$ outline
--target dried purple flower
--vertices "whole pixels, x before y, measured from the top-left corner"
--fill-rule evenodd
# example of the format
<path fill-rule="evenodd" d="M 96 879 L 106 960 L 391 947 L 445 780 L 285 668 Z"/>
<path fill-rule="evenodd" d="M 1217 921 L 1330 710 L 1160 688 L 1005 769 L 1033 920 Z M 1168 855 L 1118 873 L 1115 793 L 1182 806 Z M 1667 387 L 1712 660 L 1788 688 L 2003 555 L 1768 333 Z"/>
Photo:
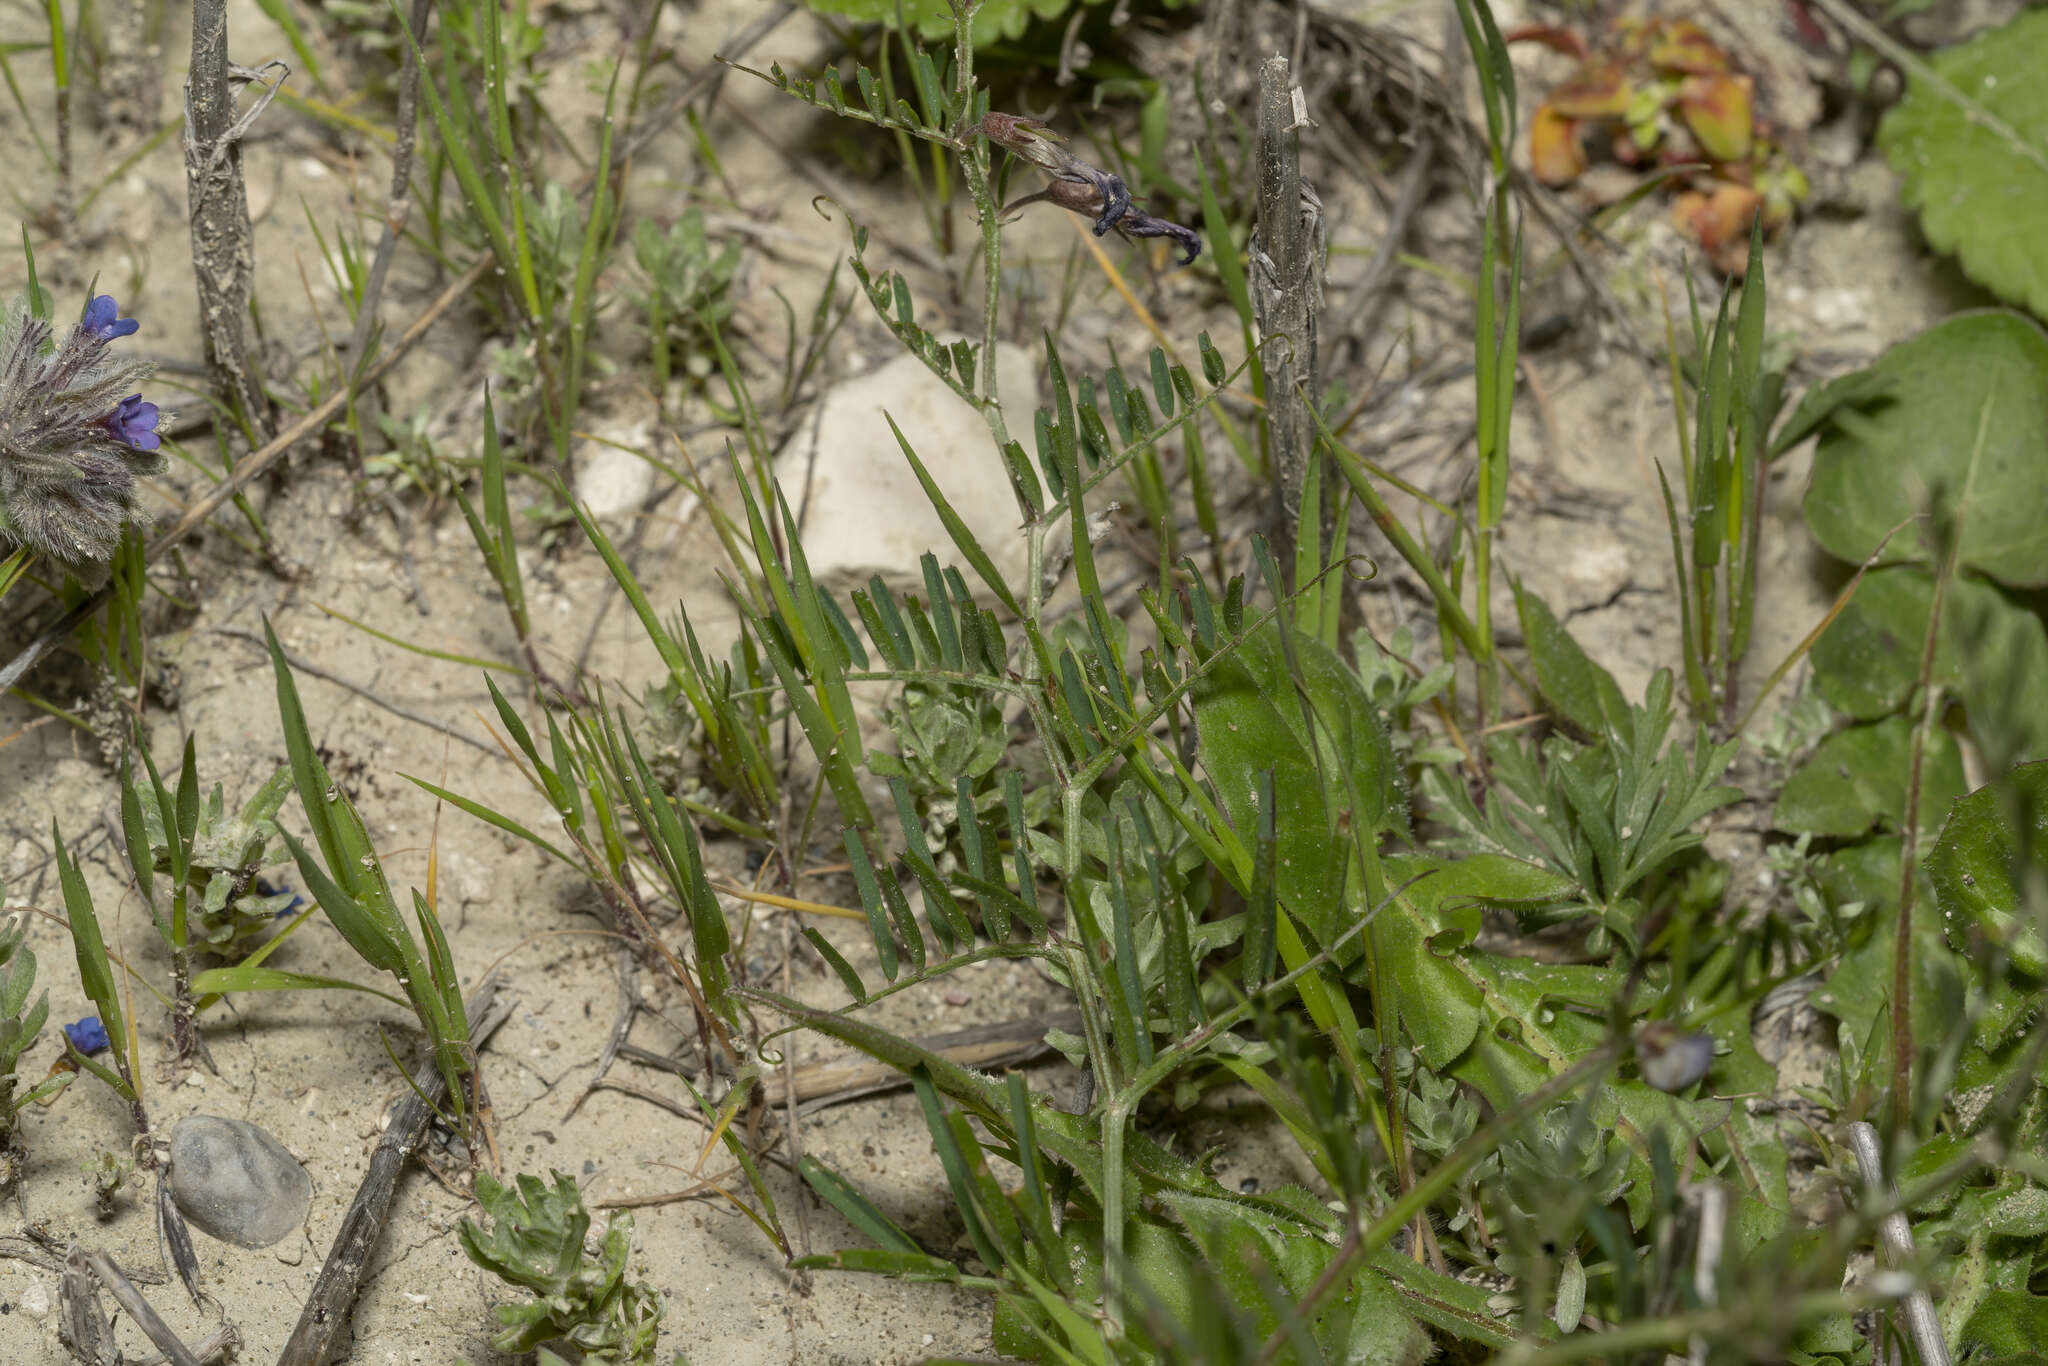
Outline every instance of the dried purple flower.
<path fill-rule="evenodd" d="M 1103 236 L 1113 227 L 1129 237 L 1169 237 L 1184 249 L 1183 265 L 1193 262 L 1201 251 L 1200 236 L 1190 228 L 1148 215 L 1132 206 L 1128 189 L 1120 177 L 1085 163 L 1059 145 L 1058 135 L 1038 120 L 993 111 L 984 115 L 978 129 L 994 143 L 1036 166 L 1051 178 L 1045 190 L 1005 205 L 1006 213 L 1041 199 L 1093 219 L 1095 235 Z"/>
<path fill-rule="evenodd" d="M 104 295 L 93 298 L 61 345 L 50 350 L 50 324 L 18 303 L 0 330 L 0 545 L 23 545 L 69 568 L 109 560 L 125 525 L 147 520 L 137 505 L 137 480 L 164 468 L 157 429 L 163 414 L 135 390 L 154 370 L 149 362 L 115 361 L 106 355 L 110 343 L 139 329 L 134 318 L 121 318 L 116 300 Z"/>

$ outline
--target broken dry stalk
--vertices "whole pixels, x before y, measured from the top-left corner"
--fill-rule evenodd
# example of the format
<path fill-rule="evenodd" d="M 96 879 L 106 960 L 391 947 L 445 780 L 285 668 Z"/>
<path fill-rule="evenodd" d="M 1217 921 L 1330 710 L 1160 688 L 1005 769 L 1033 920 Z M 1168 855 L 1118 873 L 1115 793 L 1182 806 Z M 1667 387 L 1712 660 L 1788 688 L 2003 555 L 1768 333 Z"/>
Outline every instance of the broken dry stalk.
<path fill-rule="evenodd" d="M 253 272 L 253 231 L 249 214 L 240 142 L 289 72 L 281 63 L 267 63 L 263 70 L 278 67 L 277 76 L 246 115 L 236 112 L 235 87 L 256 80 L 259 73 L 234 66 L 228 58 L 225 0 L 195 0 L 192 25 L 192 57 L 186 92 L 185 156 L 192 251 L 207 360 L 216 396 L 234 410 L 260 443 L 269 437 L 270 416 L 258 366 L 245 343 L 242 325 L 250 307 Z"/>
<path fill-rule="evenodd" d="M 1316 328 L 1321 296 L 1319 239 L 1322 232 L 1321 204 L 1314 190 L 1301 178 L 1299 152 L 1300 111 L 1287 59 L 1276 55 L 1262 66 L 1258 131 L 1258 225 L 1251 252 L 1253 306 L 1262 342 L 1284 336 L 1283 345 L 1262 345 L 1259 359 L 1265 375 L 1272 498 L 1271 520 L 1275 556 L 1283 566 L 1295 566 L 1303 495 L 1310 460 L 1317 450 L 1315 427 L 1307 409 L 1318 386 Z M 1320 503 L 1317 550 L 1330 545 L 1334 502 L 1331 473 L 1325 469 L 1317 481 Z"/>

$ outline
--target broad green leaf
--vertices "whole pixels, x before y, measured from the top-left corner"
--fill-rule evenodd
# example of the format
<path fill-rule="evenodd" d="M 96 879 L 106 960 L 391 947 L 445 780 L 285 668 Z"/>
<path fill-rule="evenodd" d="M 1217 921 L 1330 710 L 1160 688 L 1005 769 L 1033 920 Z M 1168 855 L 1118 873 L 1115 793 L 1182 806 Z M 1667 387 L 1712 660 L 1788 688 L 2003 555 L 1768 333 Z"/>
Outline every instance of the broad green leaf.
<path fill-rule="evenodd" d="M 1864 918 L 1867 926 L 1841 957 L 1825 983 L 1810 998 L 1815 1008 L 1839 1020 L 1844 1039 L 1876 1056 L 1873 1064 L 1881 1070 L 1888 1052 L 1888 1009 L 1892 994 L 1900 840 L 1888 836 L 1850 847 L 1833 857 L 1838 870 L 1847 856 L 1868 852 L 1847 870 L 1848 889 L 1871 901 L 1880 890 L 1884 896 Z M 1924 865 L 1915 898 L 1911 967 L 1912 1034 L 1922 1051 L 1946 1046 L 1961 1020 L 1969 1017 L 1975 970 L 1947 941 L 1936 896 Z M 1980 1013 L 1971 1028 L 1970 1044 L 1960 1061 L 1956 1085 L 1965 1088 L 1996 1076 L 1990 1055 L 2009 1039 L 2014 1025 L 2023 1019 L 2020 994 L 2003 984 L 1991 1000 L 1979 1002 Z"/>
<path fill-rule="evenodd" d="M 1388 882 L 1397 885 L 1426 873 L 1400 893 L 1380 913 L 1373 930 L 1378 952 L 1385 957 L 1385 978 L 1396 999 L 1392 1004 L 1423 1060 L 1433 1069 L 1445 1068 L 1471 1045 L 1483 1018 L 1482 993 L 1472 974 L 1447 957 L 1469 943 L 1478 932 L 1482 904 L 1538 903 L 1571 893 L 1571 881 L 1536 865 L 1499 855 L 1481 855 L 1454 861 L 1405 856 L 1386 860 Z"/>
<path fill-rule="evenodd" d="M 1925 864 L 1949 941 L 1958 952 L 1972 952 L 1972 940 L 1981 935 L 2004 946 L 2020 969 L 2038 976 L 2048 969 L 2048 949 L 2039 926 L 2025 919 L 2015 876 L 2028 849 L 2036 860 L 2048 851 L 2048 763 L 2028 763 L 2014 770 L 2005 780 L 1988 785 L 1958 801 Z M 2014 821 L 2029 822 L 2024 836 Z"/>
<path fill-rule="evenodd" d="M 1905 811 L 1914 722 L 1905 716 L 1894 716 L 1873 725 L 1855 726 L 1828 737 L 1789 779 L 1779 794 L 1774 817 L 1776 827 L 1787 832 L 1840 837 L 1857 836 L 1881 823 L 1896 829 Z M 1918 817 L 1922 830 L 1933 830 L 1947 818 L 1949 806 L 1966 791 L 1959 750 L 1948 731 L 1937 727 L 1930 732 L 1924 758 Z"/>
<path fill-rule="evenodd" d="M 1334 652 L 1307 636 L 1294 632 L 1290 643 L 1301 670 L 1301 688 L 1296 689 L 1276 624 L 1269 623 L 1246 636 L 1234 653 L 1218 662 L 1193 688 L 1202 762 L 1239 837 L 1250 842 L 1260 826 L 1256 796 L 1262 769 L 1273 768 L 1278 849 L 1277 886 L 1282 905 L 1325 945 L 1342 933 L 1341 906 L 1352 829 L 1366 840 L 1400 818 L 1393 790 L 1394 765 L 1384 725 L 1354 676 Z M 1309 733 L 1303 705 L 1314 718 L 1314 735 Z"/>
<path fill-rule="evenodd" d="M 1258 1337 L 1265 1340 L 1280 1328 L 1280 1316 L 1254 1268 L 1262 1268 L 1275 1277 L 1289 1301 L 1298 1301 L 1312 1289 L 1339 1251 L 1319 1229 L 1276 1219 L 1269 1213 L 1222 1200 L 1169 1195 L 1166 1202 L 1189 1228 L 1207 1263 L 1238 1308 L 1253 1316 Z M 1333 1360 L 1379 1366 L 1418 1360 L 1429 1353 L 1429 1341 L 1404 1310 L 1402 1299 L 1393 1286 L 1368 1264 L 1360 1263 L 1342 1294 L 1328 1296 L 1308 1327 L 1318 1346 Z"/>
<path fill-rule="evenodd" d="M 1858 720 L 1877 720 L 1899 709 L 1917 683 L 1934 581 L 1926 570 L 1906 565 L 1875 570 L 1863 579 L 1848 605 L 1816 640 L 1811 653 L 1816 691 L 1833 707 Z"/>
<path fill-rule="evenodd" d="M 2025 760 L 2048 760 L 2048 631 L 2039 612 L 1992 586 L 1958 580 L 1943 615 L 1943 652 L 1956 660 L 1953 684 L 1965 705 L 1971 731 L 1993 773 Z"/>
<path fill-rule="evenodd" d="M 1597 736 L 1628 723 L 1628 706 L 1611 673 L 1587 655 L 1539 595 L 1517 583 L 1514 595 L 1540 693 L 1564 720 L 1583 732 Z"/>
<path fill-rule="evenodd" d="M 1903 203 L 1919 212 L 1927 240 L 1939 250 L 1956 254 L 1966 275 L 1993 292 L 2048 319 L 2048 242 L 2039 229 L 2048 219 L 2048 90 L 2040 76 L 2048 67 L 2048 12 L 2034 10 L 1932 57 L 1929 63 L 1938 80 L 1910 79 L 1904 96 L 1879 126 L 1878 144 L 1901 179 Z"/>
<path fill-rule="evenodd" d="M 2011 760 L 2048 758 L 2048 634 L 2039 615 L 1995 586 L 1965 577 L 1952 581 L 1946 594 L 1932 678 L 1962 696 L 1974 736 L 2001 769 Z M 1934 587 L 1928 570 L 1911 566 L 1894 566 L 1869 573 L 1846 608 L 1817 640 L 1812 653 L 1817 691 L 1833 706 L 1860 720 L 1876 720 L 1902 707 L 1916 686 Z"/>
<path fill-rule="evenodd" d="M 2017 312 L 1987 310 L 1956 315 L 1889 349 L 1871 368 L 1890 380 L 1882 399 L 1863 408 L 1843 407 L 1832 413 L 1818 445 L 1804 507 L 1809 527 L 1825 549 L 1845 561 L 1862 562 L 1884 544 L 1886 560 L 1927 562 L 1933 556 L 1921 525 L 1937 494 L 1959 521 L 1959 562 L 2015 587 L 2048 586 L 2048 463 L 2040 458 L 2048 443 L 2048 334 Z"/>

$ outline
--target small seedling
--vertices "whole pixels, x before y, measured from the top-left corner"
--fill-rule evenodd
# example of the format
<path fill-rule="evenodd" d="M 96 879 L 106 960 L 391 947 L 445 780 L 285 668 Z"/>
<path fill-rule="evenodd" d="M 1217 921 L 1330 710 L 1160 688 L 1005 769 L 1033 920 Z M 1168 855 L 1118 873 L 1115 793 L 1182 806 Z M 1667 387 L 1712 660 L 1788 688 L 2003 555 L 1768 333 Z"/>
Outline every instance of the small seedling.
<path fill-rule="evenodd" d="M 122 820 L 130 867 L 160 935 L 171 950 L 173 979 L 172 1022 L 174 1067 L 186 1066 L 198 1045 L 192 959 L 194 951 L 241 959 L 292 900 L 290 894 L 267 894 L 255 887 L 258 872 L 282 860 L 274 818 L 290 788 L 290 771 L 276 772 L 235 817 L 228 817 L 221 788 L 217 784 L 204 808 L 200 803 L 194 739 L 188 736 L 175 795 L 166 786 L 145 744 L 139 743 L 148 781 L 137 780 L 126 758 L 122 767 Z M 157 874 L 167 874 L 168 907 L 157 901 Z"/>
<path fill-rule="evenodd" d="M 611 1214 L 598 1254 L 593 1260 L 584 1244 L 591 1220 L 574 1180 L 556 1171 L 552 1187 L 533 1175 L 518 1174 L 514 1188 L 502 1185 L 485 1172 L 477 1174 L 476 1195 L 492 1225 L 487 1229 L 465 1218 L 457 1235 L 469 1260 L 509 1284 L 533 1292 L 534 1299 L 495 1307 L 501 1330 L 491 1342 L 501 1352 L 521 1353 L 563 1342 L 581 1350 L 586 1361 L 652 1366 L 663 1303 L 658 1291 L 625 1278 L 633 1220 L 624 1211 Z"/>
<path fill-rule="evenodd" d="M 29 1103 L 48 1103 L 76 1074 L 60 1071 L 24 1089 L 19 1071 L 21 1058 L 33 1047 L 48 1016 L 47 992 L 37 996 L 32 1007 L 28 998 L 35 985 L 36 957 L 24 942 L 26 924 L 18 914 L 0 925 L 0 1188 L 11 1180 L 18 1116 Z M 0 887 L 0 901 L 4 901 L 4 887 Z"/>
<path fill-rule="evenodd" d="M 133 1159 L 102 1149 L 97 1155 L 82 1162 L 81 1169 L 93 1192 L 97 1212 L 102 1219 L 111 1217 L 120 1192 L 133 1175 L 134 1165 Z"/>
<path fill-rule="evenodd" d="M 422 939 L 416 940 L 402 918 L 364 822 L 317 754 L 294 679 L 281 647 L 266 623 L 266 638 L 273 664 L 280 713 L 293 782 L 318 850 L 310 849 L 286 831 L 280 831 L 310 894 L 344 938 L 371 967 L 394 975 L 425 1031 L 458 1120 L 465 1124 L 472 1112 L 467 1102 L 474 1061 L 462 988 L 434 906 L 416 890 L 412 900 Z M 320 985 L 350 985 L 324 980 Z"/>
<path fill-rule="evenodd" d="M 693 379 L 702 380 L 713 370 L 709 349 L 697 345 L 705 326 L 721 323 L 733 310 L 726 292 L 739 263 L 739 244 L 730 239 L 715 254 L 706 236 L 701 211 L 692 207 L 663 231 L 653 220 L 640 220 L 633 233 L 633 256 L 648 281 L 640 301 L 646 316 L 654 369 L 655 393 L 665 395 L 671 376 L 673 349 L 679 340 L 685 348 L 684 366 Z"/>

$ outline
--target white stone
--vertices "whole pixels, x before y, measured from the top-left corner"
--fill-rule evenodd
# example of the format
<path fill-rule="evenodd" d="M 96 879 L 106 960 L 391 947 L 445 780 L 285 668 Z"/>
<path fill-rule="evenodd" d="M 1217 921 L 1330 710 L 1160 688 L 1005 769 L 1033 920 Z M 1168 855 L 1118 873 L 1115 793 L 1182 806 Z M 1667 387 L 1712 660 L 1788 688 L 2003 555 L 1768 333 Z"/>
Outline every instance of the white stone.
<path fill-rule="evenodd" d="M 915 357 L 904 354 L 875 370 L 841 383 L 825 396 L 817 420 L 805 423 L 778 463 L 778 477 L 793 507 L 802 506 L 807 475 L 809 479 L 802 542 L 813 576 L 838 590 L 879 573 L 893 582 L 921 582 L 920 558 L 929 549 L 943 564 L 957 564 L 972 589 L 981 588 L 926 496 L 888 424 L 891 417 L 936 484 L 1007 581 L 1022 587 L 1026 550 L 1017 505 L 999 453 L 981 416 Z M 1032 412 L 1038 404 L 1038 360 L 1030 350 L 999 342 L 997 379 L 1010 430 L 1031 452 Z"/>
<path fill-rule="evenodd" d="M 651 424 L 642 423 L 627 428 L 601 431 L 607 442 L 586 441 L 579 444 L 576 454 L 575 494 L 597 520 L 616 522 L 632 517 L 655 490 L 656 469 L 634 452 L 648 449 L 655 436 Z"/>

